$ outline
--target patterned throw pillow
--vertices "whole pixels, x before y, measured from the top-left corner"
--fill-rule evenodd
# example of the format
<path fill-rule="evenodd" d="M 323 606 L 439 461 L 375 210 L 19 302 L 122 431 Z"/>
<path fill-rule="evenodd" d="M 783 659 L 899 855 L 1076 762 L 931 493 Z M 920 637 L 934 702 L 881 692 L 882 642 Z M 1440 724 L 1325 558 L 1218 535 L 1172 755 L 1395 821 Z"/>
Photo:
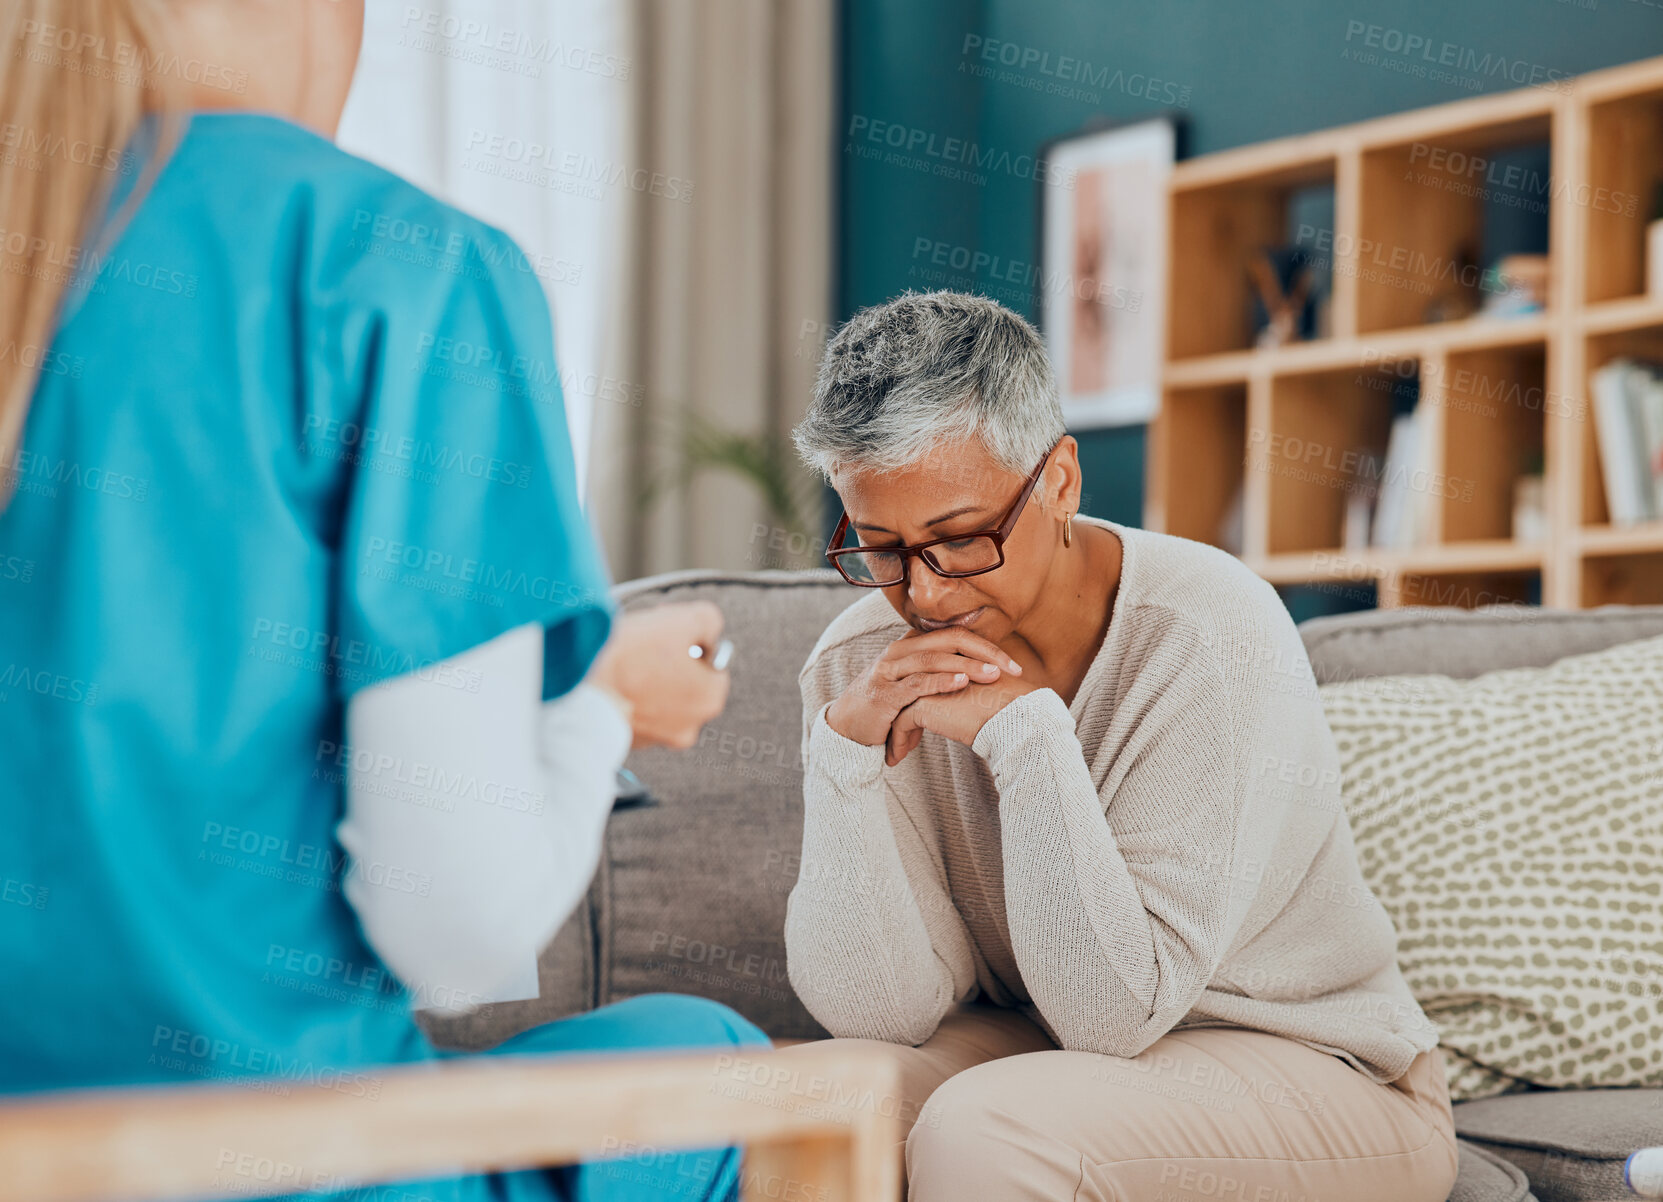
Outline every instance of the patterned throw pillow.
<path fill-rule="evenodd" d="M 1441 1031 L 1455 1100 L 1491 1096 L 1535 1085 L 1578 1088 L 1663 1085 L 1663 641 L 1662 636 L 1562 660 L 1547 668 L 1500 671 L 1463 682 L 1439 676 L 1386 677 L 1326 686 L 1321 693 L 1340 753 L 1343 787 L 1364 875 L 1397 925 L 1400 963 L 1412 991 Z"/>

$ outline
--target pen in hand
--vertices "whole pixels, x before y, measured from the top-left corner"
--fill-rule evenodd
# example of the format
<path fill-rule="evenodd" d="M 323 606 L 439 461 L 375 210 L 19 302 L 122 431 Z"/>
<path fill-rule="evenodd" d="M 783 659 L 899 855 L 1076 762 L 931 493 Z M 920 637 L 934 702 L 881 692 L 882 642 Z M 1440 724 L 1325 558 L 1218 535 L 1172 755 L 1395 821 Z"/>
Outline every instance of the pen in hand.
<path fill-rule="evenodd" d="M 735 646 L 730 639 L 721 638 L 713 651 L 700 644 L 695 644 L 689 647 L 688 653 L 691 658 L 706 660 L 715 671 L 726 671 L 731 661 Z"/>

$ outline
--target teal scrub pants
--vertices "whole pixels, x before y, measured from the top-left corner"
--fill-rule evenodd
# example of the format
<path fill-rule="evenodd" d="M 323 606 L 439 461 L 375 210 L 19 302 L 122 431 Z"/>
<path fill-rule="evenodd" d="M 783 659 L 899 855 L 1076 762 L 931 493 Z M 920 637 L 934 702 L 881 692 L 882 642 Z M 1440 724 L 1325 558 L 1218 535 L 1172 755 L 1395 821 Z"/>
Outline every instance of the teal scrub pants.
<path fill-rule="evenodd" d="M 756 1025 L 719 1003 L 690 995 L 650 993 L 526 1031 L 494 1049 L 490 1055 L 562 1055 L 651 1050 L 766 1048 L 770 1041 Z M 740 1157 L 737 1149 L 727 1148 L 613 1159 L 557 1168 L 498 1174 L 492 1178 L 493 1197 L 510 1202 L 727 1202 L 737 1196 Z"/>

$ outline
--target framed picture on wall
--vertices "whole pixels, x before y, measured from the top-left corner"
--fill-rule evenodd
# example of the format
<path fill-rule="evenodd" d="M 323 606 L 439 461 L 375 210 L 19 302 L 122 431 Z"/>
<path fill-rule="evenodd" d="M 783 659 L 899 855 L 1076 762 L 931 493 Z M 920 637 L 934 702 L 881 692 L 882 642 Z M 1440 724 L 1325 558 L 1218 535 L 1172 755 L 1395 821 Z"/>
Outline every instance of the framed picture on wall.
<path fill-rule="evenodd" d="M 1179 153 L 1182 128 L 1177 119 L 1164 116 L 1063 137 L 1046 145 L 1047 180 L 1071 180 L 1072 187 L 1053 182 L 1041 185 L 1040 221 L 1042 326 L 1057 375 L 1065 421 L 1071 430 L 1146 423 L 1158 412 L 1165 332 L 1169 213 L 1167 183 Z"/>

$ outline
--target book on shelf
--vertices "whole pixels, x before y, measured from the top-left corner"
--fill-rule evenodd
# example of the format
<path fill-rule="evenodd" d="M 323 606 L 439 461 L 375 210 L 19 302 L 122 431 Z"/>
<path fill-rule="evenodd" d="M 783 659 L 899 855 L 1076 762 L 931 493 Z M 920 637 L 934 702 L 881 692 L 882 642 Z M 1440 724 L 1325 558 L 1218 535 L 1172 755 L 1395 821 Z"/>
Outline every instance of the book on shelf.
<path fill-rule="evenodd" d="M 1421 545 L 1426 527 L 1428 503 L 1427 447 L 1422 423 L 1417 413 L 1406 413 L 1393 418 L 1384 460 L 1379 473 L 1378 495 L 1370 535 L 1371 544 L 1377 548 L 1406 549 Z"/>
<path fill-rule="evenodd" d="M 1610 522 L 1620 527 L 1663 518 L 1663 367 L 1619 356 L 1595 371 L 1592 380 L 1595 431 Z"/>
<path fill-rule="evenodd" d="M 1648 373 L 1639 405 L 1644 434 L 1645 464 L 1650 480 L 1653 518 L 1663 518 L 1663 373 L 1655 370 Z"/>
<path fill-rule="evenodd" d="M 1245 486 L 1238 483 L 1215 531 L 1216 545 L 1233 555 L 1240 556 L 1244 553 L 1245 500 Z"/>

